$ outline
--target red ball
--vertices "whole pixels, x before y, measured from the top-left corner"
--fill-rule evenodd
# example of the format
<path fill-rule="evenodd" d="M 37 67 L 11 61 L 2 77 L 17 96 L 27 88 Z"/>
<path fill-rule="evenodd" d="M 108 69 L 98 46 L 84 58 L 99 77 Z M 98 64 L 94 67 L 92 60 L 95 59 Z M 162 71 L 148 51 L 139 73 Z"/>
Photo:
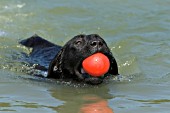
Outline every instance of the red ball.
<path fill-rule="evenodd" d="M 101 53 L 98 53 L 94 54 L 88 57 L 84 60 L 83 60 L 82 64 L 84 71 L 91 75 L 91 76 L 98 77 L 102 76 L 103 75 L 108 72 L 110 66 L 110 62 L 108 58 L 108 57 Z"/>

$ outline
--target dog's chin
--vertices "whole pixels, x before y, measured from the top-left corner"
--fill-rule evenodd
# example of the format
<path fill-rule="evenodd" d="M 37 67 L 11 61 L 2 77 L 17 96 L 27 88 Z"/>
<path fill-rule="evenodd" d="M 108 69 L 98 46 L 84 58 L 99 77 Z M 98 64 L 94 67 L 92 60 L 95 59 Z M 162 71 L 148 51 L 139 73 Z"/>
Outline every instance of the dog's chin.
<path fill-rule="evenodd" d="M 85 72 L 83 68 L 81 66 L 78 71 L 77 69 L 77 75 L 80 80 L 82 80 L 88 84 L 95 85 L 101 84 L 103 81 L 103 76 L 101 77 L 96 77 L 92 76 Z"/>
<path fill-rule="evenodd" d="M 102 78 L 94 77 L 88 77 L 90 78 L 86 78 L 84 79 L 86 83 L 90 84 L 95 85 L 101 84 L 103 81 L 103 79 Z"/>

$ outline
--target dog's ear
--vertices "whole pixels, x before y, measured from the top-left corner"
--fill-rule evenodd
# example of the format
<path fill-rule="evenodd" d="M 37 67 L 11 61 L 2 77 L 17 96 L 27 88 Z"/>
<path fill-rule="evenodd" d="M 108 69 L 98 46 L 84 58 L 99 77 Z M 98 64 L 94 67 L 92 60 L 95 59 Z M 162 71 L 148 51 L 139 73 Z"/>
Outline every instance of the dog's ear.
<path fill-rule="evenodd" d="M 118 70 L 118 66 L 116 61 L 111 52 L 110 52 L 108 56 L 110 61 L 110 68 L 108 72 L 109 74 L 114 75 L 119 75 Z"/>
<path fill-rule="evenodd" d="M 48 78 L 61 78 L 62 76 L 62 66 L 61 68 L 62 64 L 62 60 L 63 56 L 64 48 L 62 48 L 51 62 L 49 66 L 48 73 L 47 79 Z"/>

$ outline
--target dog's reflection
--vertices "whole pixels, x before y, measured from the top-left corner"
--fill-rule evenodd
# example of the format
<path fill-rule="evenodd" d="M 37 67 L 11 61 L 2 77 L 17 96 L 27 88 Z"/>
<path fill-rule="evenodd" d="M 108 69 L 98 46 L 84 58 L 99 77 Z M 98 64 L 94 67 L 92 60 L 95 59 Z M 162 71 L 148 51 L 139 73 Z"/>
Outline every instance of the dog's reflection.
<path fill-rule="evenodd" d="M 112 109 L 108 106 L 108 104 L 107 100 L 101 98 L 96 96 L 87 96 L 83 98 L 85 99 L 84 100 L 87 102 L 83 104 L 80 109 L 79 113 L 114 113 Z"/>
<path fill-rule="evenodd" d="M 96 88 L 90 87 L 83 88 L 63 87 L 53 88 L 50 90 L 51 96 L 59 100 L 63 101 L 63 104 L 59 106 L 53 107 L 52 109 L 60 113 L 114 113 L 112 109 L 109 106 L 108 100 L 113 99 L 113 95 L 109 94 L 109 90 L 107 86 L 104 86 Z"/>

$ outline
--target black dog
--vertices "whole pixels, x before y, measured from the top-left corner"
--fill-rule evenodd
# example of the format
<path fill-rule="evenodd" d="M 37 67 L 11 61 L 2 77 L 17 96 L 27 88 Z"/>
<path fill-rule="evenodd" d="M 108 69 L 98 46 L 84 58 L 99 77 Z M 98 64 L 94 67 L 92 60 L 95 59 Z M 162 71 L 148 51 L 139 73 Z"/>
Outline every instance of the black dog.
<path fill-rule="evenodd" d="M 69 41 L 62 47 L 54 44 L 42 38 L 37 35 L 35 35 L 25 40 L 23 40 L 19 43 L 27 47 L 32 48 L 32 51 L 27 59 L 28 62 L 32 64 L 39 64 L 37 68 L 37 69 L 45 71 L 48 71 L 48 75 L 47 78 L 66 79 L 73 79 L 79 81 L 85 81 L 86 83 L 95 84 L 100 84 L 106 76 L 113 75 L 118 75 L 118 69 L 116 61 L 107 45 L 105 41 L 98 35 L 97 34 L 85 35 L 81 34 L 83 35 L 78 35 L 73 38 Z M 82 61 L 89 56 L 98 52 L 105 54 L 109 59 L 110 61 L 110 66 L 109 70 L 106 74 L 101 77 L 93 77 L 84 72 L 82 66 Z"/>

